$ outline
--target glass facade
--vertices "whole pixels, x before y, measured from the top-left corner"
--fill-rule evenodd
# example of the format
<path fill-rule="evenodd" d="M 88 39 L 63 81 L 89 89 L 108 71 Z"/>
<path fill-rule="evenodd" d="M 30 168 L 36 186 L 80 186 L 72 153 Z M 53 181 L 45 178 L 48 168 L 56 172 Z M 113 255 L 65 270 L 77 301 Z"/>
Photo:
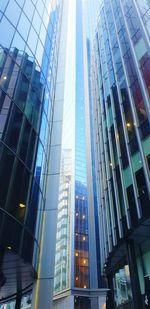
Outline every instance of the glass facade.
<path fill-rule="evenodd" d="M 24 1 L 4 0 L 0 2 L 0 30 L 1 34 L 0 43 L 0 212 L 1 230 L 0 234 L 1 258 L 1 270 L 3 274 L 3 280 L 0 295 L 0 299 L 5 298 L 16 293 L 16 281 L 22 284 L 22 289 L 26 289 L 35 279 L 35 275 L 34 271 L 37 271 L 42 219 L 44 204 L 46 185 L 46 177 L 48 169 L 49 152 L 48 143 L 50 143 L 50 138 L 52 127 L 53 110 L 55 90 L 55 85 L 59 44 L 59 34 L 61 19 L 62 1 L 22 0 Z M 11 264 L 16 254 L 20 256 L 24 262 L 21 265 L 22 278 L 16 279 L 16 274 L 19 264 L 15 266 Z M 13 267 L 13 275 L 6 270 L 6 265 L 9 259 L 10 267 Z M 12 253 L 12 260 L 9 258 Z"/>
<path fill-rule="evenodd" d="M 90 288 L 89 267 L 89 252 L 88 219 L 88 203 L 87 180 L 86 151 L 85 115 L 84 88 L 83 31 L 82 2 L 79 0 L 65 4 L 68 8 L 68 29 L 71 29 L 67 37 L 66 43 L 67 45 L 66 74 L 64 78 L 65 82 L 64 89 L 64 101 L 63 122 L 62 139 L 61 162 L 58 209 L 57 232 L 55 267 L 54 294 L 54 298 L 67 290 L 73 291 L 81 288 L 86 290 Z M 78 301 L 73 305 L 77 308 Z M 61 309 L 61 301 L 60 306 Z"/>
<path fill-rule="evenodd" d="M 55 269 L 55 274 L 54 289 L 55 293 L 68 289 L 70 285 L 70 223 L 71 219 L 70 214 L 70 210 L 72 191 L 72 149 L 66 149 L 62 151 L 61 168 L 60 176 L 59 193 L 58 211 L 57 226 L 57 239 L 56 246 Z"/>
<path fill-rule="evenodd" d="M 129 267 L 128 265 L 124 265 L 122 268 L 118 269 L 119 270 L 115 273 L 114 282 L 115 300 L 116 306 L 117 306 L 128 303 L 132 298 L 131 282 L 130 278 Z"/>
<path fill-rule="evenodd" d="M 97 178 L 98 201 L 100 216 L 101 265 L 102 271 L 111 268 L 112 275 L 114 274 L 113 267 L 119 262 L 119 258 L 114 262 L 110 255 L 120 253 L 120 259 L 127 255 L 127 249 L 123 252 L 121 248 L 122 239 L 124 239 L 124 246 L 129 236 L 134 234 L 135 248 L 140 246 L 145 248 L 144 242 L 148 242 L 146 232 L 139 230 L 143 221 L 149 219 L 150 213 L 150 175 L 149 171 L 150 137 L 149 86 L 150 70 L 149 65 L 150 43 L 149 39 L 150 5 L 149 1 L 104 0 L 101 6 L 94 44 L 94 52 L 92 66 L 93 99 L 94 111 L 95 149 L 96 156 Z M 139 274 L 138 279 L 143 285 L 144 276 L 147 272 L 143 274 L 143 280 L 140 271 L 139 260 L 143 258 L 143 254 L 138 254 L 136 265 Z M 142 232 L 143 238 L 143 245 L 140 237 Z M 143 293 L 141 289 L 139 293 Z"/>
<path fill-rule="evenodd" d="M 85 121 L 84 88 L 84 72 L 83 49 L 83 18 L 82 5 L 81 1 L 77 0 L 76 5 L 76 14 L 77 18 L 76 27 L 76 99 L 75 124 L 76 128 L 75 133 L 76 138 L 75 143 L 75 287 L 84 288 L 89 288 L 89 266 L 88 227 L 88 215 L 87 180 L 86 151 Z"/>
<path fill-rule="evenodd" d="M 64 2 L 63 12 L 62 49 L 60 60 L 60 72 L 58 67 L 58 73 L 61 77 L 61 88 L 59 89 L 62 93 L 62 99 L 61 103 L 63 106 L 61 141 L 60 174 L 58 196 L 58 205 L 57 228 L 56 242 L 55 265 L 54 290 L 54 296 L 71 288 L 72 272 L 72 236 L 73 214 L 72 216 L 74 201 L 74 147 L 75 142 L 74 133 L 75 122 L 74 119 L 75 95 L 74 83 L 75 81 L 75 64 L 73 60 L 75 56 L 74 43 L 74 37 L 75 7 L 74 8 L 75 3 L 68 1 Z M 68 33 L 67 29 L 72 29 Z M 59 307 L 63 306 L 61 303 Z"/>

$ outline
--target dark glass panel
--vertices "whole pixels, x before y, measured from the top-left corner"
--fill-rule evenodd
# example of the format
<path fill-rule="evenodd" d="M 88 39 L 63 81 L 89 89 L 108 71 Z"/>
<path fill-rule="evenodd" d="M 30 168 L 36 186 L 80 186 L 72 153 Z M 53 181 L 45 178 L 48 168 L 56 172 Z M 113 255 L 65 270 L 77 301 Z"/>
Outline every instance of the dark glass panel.
<path fill-rule="evenodd" d="M 13 104 L 12 109 L 11 111 L 10 111 L 8 124 L 5 131 L 5 141 L 8 145 L 11 148 L 15 151 L 17 150 L 19 138 L 23 121 L 22 122 L 23 118 L 22 112 L 19 109 L 15 104 Z"/>
<path fill-rule="evenodd" d="M 29 124 L 27 120 L 24 121 L 24 126 L 23 126 L 21 139 L 20 144 L 20 156 L 23 161 L 27 160 L 26 159 L 27 152 L 28 148 L 29 141 L 31 129 L 31 125 Z M 32 150 L 34 154 L 34 147 Z"/>
<path fill-rule="evenodd" d="M 31 133 L 30 140 L 28 142 L 28 151 L 27 156 L 26 163 L 29 168 L 31 168 L 35 158 L 37 145 L 37 137 L 35 132 L 34 131 L 33 129 Z"/>
<path fill-rule="evenodd" d="M 125 80 L 124 82 L 121 89 L 121 93 L 123 105 L 125 116 L 127 129 L 128 131 L 128 139 L 129 137 L 131 153 L 133 153 L 138 150 L 138 146 L 137 139 L 135 133 L 135 127 L 132 114 L 128 92 L 127 90 Z M 133 144 L 135 145 L 132 145 Z"/>
<path fill-rule="evenodd" d="M 33 126 L 37 132 L 39 131 L 39 127 L 41 118 L 41 102 L 38 97 L 37 99 L 34 106 L 33 119 Z"/>
<path fill-rule="evenodd" d="M 8 193 L 11 177 L 12 172 L 13 168 L 14 160 L 14 155 L 6 148 L 0 144 L 0 161 L 2 162 L 0 165 L 0 207 L 5 208 L 5 205 Z"/>
<path fill-rule="evenodd" d="M 20 70 L 19 66 L 12 60 L 12 69 L 8 84 L 7 89 L 7 94 L 11 97 L 13 97 L 14 90 L 16 86 L 19 74 L 19 70 Z"/>
<path fill-rule="evenodd" d="M 19 223 L 15 221 L 12 217 L 0 210 L 0 242 L 2 247 L 3 245 L 5 249 L 8 247 L 12 249 L 14 251 L 18 253 L 20 253 L 21 240 L 22 236 L 22 231 L 23 233 L 22 227 Z"/>
<path fill-rule="evenodd" d="M 147 161 L 149 169 L 149 173 L 150 171 L 150 153 L 147 157 Z"/>
<path fill-rule="evenodd" d="M 133 185 L 130 185 L 127 189 L 127 193 L 129 206 L 131 218 L 132 227 L 133 226 L 137 225 L 138 222 L 137 213 L 135 199 L 133 187 Z"/>
<path fill-rule="evenodd" d="M 25 75 L 20 71 L 19 76 L 17 82 L 17 84 L 14 95 L 14 99 L 17 105 L 18 105 L 23 111 L 26 103 L 26 102 L 28 94 L 29 86 L 29 81 Z"/>
<path fill-rule="evenodd" d="M 143 74 L 143 78 L 144 78 L 147 89 L 149 96 L 150 98 L 150 59 L 147 53 L 142 57 L 142 59 L 140 61 L 142 73 Z"/>
<path fill-rule="evenodd" d="M 120 203 L 122 218 L 125 216 L 125 207 L 123 193 L 122 185 L 121 181 L 120 170 L 118 165 L 116 168 L 116 178 L 118 190 Z"/>
<path fill-rule="evenodd" d="M 136 136 L 134 136 L 130 141 L 129 143 L 130 147 L 131 154 L 133 154 L 138 151 L 138 144 Z"/>
<path fill-rule="evenodd" d="M 7 122 L 9 118 L 9 114 L 11 102 L 10 98 L 6 95 L 6 93 L 1 90 L 0 91 L 0 138 L 3 138 L 5 131 L 6 125 L 7 127 Z"/>
<path fill-rule="evenodd" d="M 16 161 L 13 169 L 11 181 L 8 193 L 6 205 L 6 210 L 9 212 L 19 220 L 24 222 L 24 218 L 27 206 L 27 201 L 29 186 L 30 175 L 23 165 L 18 161 Z"/>
<path fill-rule="evenodd" d="M 144 103 L 140 87 L 138 80 L 136 79 L 132 85 L 131 84 L 131 89 L 132 91 L 135 104 L 135 105 L 137 112 L 139 120 L 140 123 L 144 122 L 147 118 L 147 114 Z"/>
<path fill-rule="evenodd" d="M 140 125 L 141 137 L 143 138 L 147 137 L 150 133 L 150 124 L 148 119 L 147 119 Z"/>
<path fill-rule="evenodd" d="M 26 230 L 24 230 L 23 240 L 22 253 L 21 251 L 22 255 L 22 256 L 25 262 L 28 263 L 32 263 L 33 252 L 34 246 L 34 240 L 33 236 L 26 232 Z"/>
<path fill-rule="evenodd" d="M 39 187 L 36 181 L 34 179 L 32 186 L 32 190 L 29 203 L 29 207 L 27 215 L 27 219 L 26 224 L 34 236 L 35 228 L 36 224 L 37 212 L 39 197 Z"/>
<path fill-rule="evenodd" d="M 138 171 L 137 171 L 135 175 L 136 175 L 137 187 L 138 187 L 139 197 L 141 205 L 143 215 L 145 216 L 149 216 L 150 214 L 150 200 L 148 195 L 147 184 L 146 186 L 145 176 L 143 170 L 143 168 L 142 168 Z"/>
<path fill-rule="evenodd" d="M 118 163 L 117 149 L 116 144 L 115 134 L 114 129 L 114 125 L 112 125 L 111 128 L 111 136 L 112 140 L 113 152 L 115 165 L 119 164 Z"/>
<path fill-rule="evenodd" d="M 112 191 L 113 205 L 114 212 L 115 222 L 115 227 L 117 240 L 119 240 L 119 232 L 118 223 L 117 216 L 118 218 L 117 214 L 116 201 L 115 197 L 114 184 L 112 177 L 111 179 L 111 185 Z"/>

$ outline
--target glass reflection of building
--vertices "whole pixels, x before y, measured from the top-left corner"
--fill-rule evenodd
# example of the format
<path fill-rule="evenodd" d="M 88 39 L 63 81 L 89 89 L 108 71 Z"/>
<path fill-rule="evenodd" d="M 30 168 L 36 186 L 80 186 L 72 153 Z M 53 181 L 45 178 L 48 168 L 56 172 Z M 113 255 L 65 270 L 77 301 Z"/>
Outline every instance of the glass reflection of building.
<path fill-rule="evenodd" d="M 46 185 L 49 155 L 50 151 L 49 145 L 52 128 L 55 89 L 59 38 L 61 15 L 61 1 L 30 1 L 28 0 L 20 1 L 5 0 L 0 2 L 0 30 L 1 34 L 0 41 L 0 223 L 0 301 L 3 302 L 11 298 L 15 298 L 17 292 L 17 299 L 16 308 L 20 308 L 21 297 L 22 293 L 26 293 L 32 290 L 32 286 L 37 276 L 40 244 L 42 223 L 45 200 Z"/>
<path fill-rule="evenodd" d="M 120 0 L 103 0 L 101 6 L 95 40 L 93 62 L 92 66 L 93 82 L 93 94 L 96 158 L 98 200 L 100 215 L 101 261 L 102 270 L 107 275 L 109 288 L 113 291 L 109 295 L 108 302 L 112 309 L 114 299 L 114 308 L 131 308 L 141 308 L 145 293 L 144 276 L 150 276 L 149 260 L 150 252 L 150 243 L 149 239 L 150 227 L 150 113 L 149 105 L 150 99 L 150 1 Z"/>

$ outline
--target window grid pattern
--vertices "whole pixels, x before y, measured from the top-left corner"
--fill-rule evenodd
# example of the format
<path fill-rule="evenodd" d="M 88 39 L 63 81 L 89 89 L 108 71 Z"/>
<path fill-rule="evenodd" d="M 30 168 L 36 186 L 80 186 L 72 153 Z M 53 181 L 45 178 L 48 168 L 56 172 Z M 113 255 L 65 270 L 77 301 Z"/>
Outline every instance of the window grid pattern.
<path fill-rule="evenodd" d="M 101 9 L 95 38 L 94 49 L 92 64 L 92 93 L 94 105 L 95 150 L 97 173 L 97 186 L 100 217 L 101 259 L 102 271 L 105 265 L 106 260 L 119 242 L 132 228 L 137 226 L 141 218 L 147 217 L 150 212 L 150 199 L 148 157 L 150 151 L 145 147 L 150 138 L 149 103 L 149 57 L 150 47 L 148 43 L 147 30 L 146 23 L 149 23 L 149 18 L 143 22 L 140 18 L 141 14 L 147 14 L 150 7 L 148 1 L 144 1 L 143 5 L 139 0 L 136 6 L 135 1 L 104 0 Z"/>
<path fill-rule="evenodd" d="M 21 254 L 37 269 L 42 218 L 42 211 L 44 208 L 44 203 L 46 183 L 46 177 L 48 170 L 49 148 L 52 125 L 54 97 L 58 56 L 62 6 L 62 0 L 49 1 L 35 0 L 24 0 L 20 1 L 11 0 L 0 2 L 0 32 L 5 33 L 0 40 L 0 157 L 2 163 L 0 169 L 0 211 L 5 212 L 23 226 L 23 229 L 28 230 L 30 237 L 36 244 L 36 249 L 32 244 L 30 252 L 24 248 Z M 10 239 L 8 245 L 17 252 L 21 252 L 21 238 L 15 241 L 12 236 L 12 244 Z M 30 246 L 26 238 L 26 245 Z"/>

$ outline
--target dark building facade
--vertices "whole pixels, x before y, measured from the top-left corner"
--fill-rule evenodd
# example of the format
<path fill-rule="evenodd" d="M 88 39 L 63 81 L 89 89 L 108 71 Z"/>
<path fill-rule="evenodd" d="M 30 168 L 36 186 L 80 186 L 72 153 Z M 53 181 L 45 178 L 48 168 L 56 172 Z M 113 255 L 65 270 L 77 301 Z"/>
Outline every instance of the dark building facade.
<path fill-rule="evenodd" d="M 20 295 L 32 289 L 32 285 L 37 276 L 39 254 L 40 248 L 41 229 L 45 199 L 46 184 L 49 156 L 49 148 L 52 125 L 54 102 L 58 52 L 59 48 L 59 37 L 62 5 L 62 1 L 32 1 L 27 0 L 19 1 L 5 0 L 0 2 L 0 114 L 0 302 L 4 302 L 9 299 L 16 297 L 16 293 Z"/>
<path fill-rule="evenodd" d="M 150 104 L 150 1 L 118 0 L 104 0 L 101 5 L 94 45 L 94 51 L 92 65 L 92 73 L 95 147 L 97 175 L 97 186 L 100 228 L 101 262 L 101 270 L 107 277 L 109 290 L 107 302 L 107 308 L 144 308 L 144 299 L 148 298 L 150 287 L 147 279 L 150 275 L 149 259 L 150 255 Z"/>

